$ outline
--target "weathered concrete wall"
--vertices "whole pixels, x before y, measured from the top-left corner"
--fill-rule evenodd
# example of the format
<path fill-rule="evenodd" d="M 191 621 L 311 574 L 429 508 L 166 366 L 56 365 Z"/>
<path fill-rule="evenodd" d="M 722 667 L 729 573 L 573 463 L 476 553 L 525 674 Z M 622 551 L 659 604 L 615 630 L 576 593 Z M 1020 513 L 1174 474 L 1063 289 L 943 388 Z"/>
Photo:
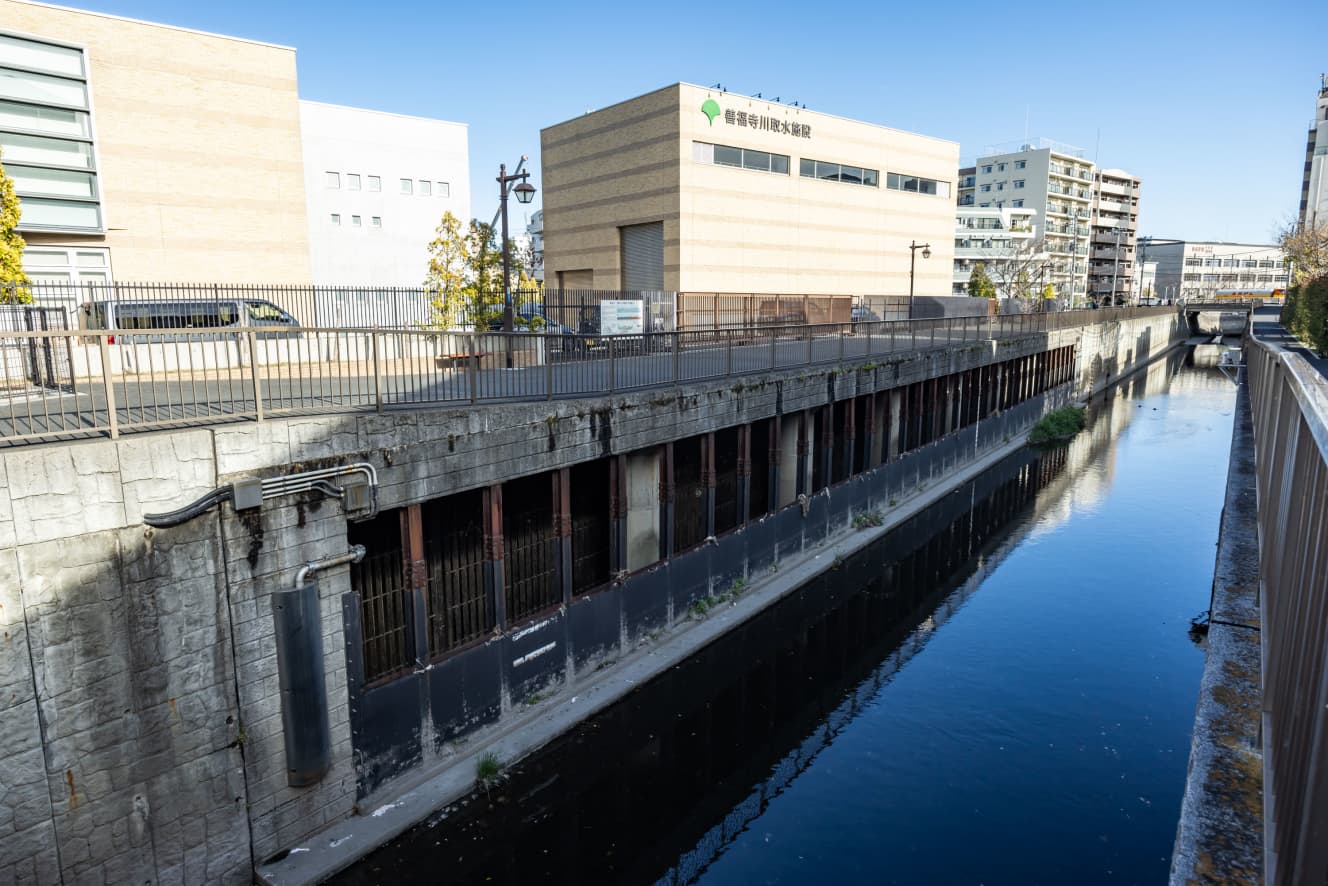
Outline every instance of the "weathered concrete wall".
<path fill-rule="evenodd" d="M 350 589 L 348 569 L 331 570 L 320 581 L 332 753 L 332 769 L 315 788 L 287 786 L 270 594 L 290 584 L 301 562 L 346 552 L 348 526 L 340 503 L 309 497 L 269 500 L 259 514 L 239 516 L 228 506 L 173 529 L 148 530 L 142 513 L 169 510 L 242 476 L 269 476 L 365 459 L 378 466 L 382 508 L 398 507 L 614 453 L 628 453 L 673 440 L 1070 344 L 1080 345 L 1079 388 L 1097 388 L 1184 338 L 1161 317 L 996 343 L 986 342 L 869 365 L 617 396 L 603 400 L 302 418 L 9 450 L 0 456 L 0 736 L 9 752 L 0 822 L 0 879 L 58 881 L 246 882 L 255 863 L 354 813 L 356 793 L 341 598 Z"/>

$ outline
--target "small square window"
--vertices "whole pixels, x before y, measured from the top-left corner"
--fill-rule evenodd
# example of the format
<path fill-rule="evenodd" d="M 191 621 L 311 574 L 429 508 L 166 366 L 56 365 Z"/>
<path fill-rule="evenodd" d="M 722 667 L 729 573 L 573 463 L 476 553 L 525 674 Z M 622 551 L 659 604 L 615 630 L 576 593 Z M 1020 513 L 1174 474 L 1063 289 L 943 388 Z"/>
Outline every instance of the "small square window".
<path fill-rule="evenodd" d="M 331 171 L 325 172 L 326 180 L 326 187 L 330 189 L 340 189 L 340 177 L 339 173 Z"/>
<path fill-rule="evenodd" d="M 1012 207 L 1018 208 L 1022 208 L 1024 205 L 1024 199 L 1018 199 L 1013 201 L 1012 202 Z"/>
<path fill-rule="evenodd" d="M 1013 185 L 1015 189 L 1023 189 L 1025 186 L 1025 180 L 1014 180 Z"/>
<path fill-rule="evenodd" d="M 432 195 L 432 186 L 431 181 L 421 180 L 418 182 L 419 186 L 419 195 L 428 197 Z"/>
<path fill-rule="evenodd" d="M 373 216 L 371 219 L 371 227 L 375 229 L 381 229 L 382 225 L 381 217 L 377 216 Z"/>
<path fill-rule="evenodd" d="M 998 163 L 997 166 L 997 171 L 1004 172 L 1006 168 L 1006 163 Z"/>
<path fill-rule="evenodd" d="M 359 191 L 361 188 L 361 179 L 359 174 L 347 174 L 347 189 L 351 191 Z"/>
<path fill-rule="evenodd" d="M 381 180 L 379 176 L 371 175 L 367 177 L 368 192 L 377 192 L 381 191 Z"/>
<path fill-rule="evenodd" d="M 987 193 L 991 191 L 991 184 L 983 184 L 980 189 L 982 193 Z"/>
<path fill-rule="evenodd" d="M 330 216 L 330 221 L 332 225 L 337 226 L 341 225 L 341 218 L 340 214 L 336 213 L 332 213 Z"/>
<path fill-rule="evenodd" d="M 998 191 L 1003 191 L 1005 182 L 1001 182 L 997 184 L 996 189 Z"/>
<path fill-rule="evenodd" d="M 990 174 L 992 171 L 992 165 L 984 165 L 980 171 L 984 174 Z"/>
<path fill-rule="evenodd" d="M 402 178 L 400 181 L 400 193 L 404 195 L 411 195 L 413 192 L 413 180 L 406 178 Z"/>
<path fill-rule="evenodd" d="M 358 228 L 362 226 L 361 221 L 361 215 L 351 215 L 351 221 L 352 227 Z"/>
<path fill-rule="evenodd" d="M 1026 161 L 1022 160 L 1018 160 L 1020 161 L 1015 161 L 1015 169 L 1026 169 Z"/>
<path fill-rule="evenodd" d="M 447 182 L 436 182 L 436 192 L 437 196 L 446 198 L 450 197 L 450 184 Z"/>

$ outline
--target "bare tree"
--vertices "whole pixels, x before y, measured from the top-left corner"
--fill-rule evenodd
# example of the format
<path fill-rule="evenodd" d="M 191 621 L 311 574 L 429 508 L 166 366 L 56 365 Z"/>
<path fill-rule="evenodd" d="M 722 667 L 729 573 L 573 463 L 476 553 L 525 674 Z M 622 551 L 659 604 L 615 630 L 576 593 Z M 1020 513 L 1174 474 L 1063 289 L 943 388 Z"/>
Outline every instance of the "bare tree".
<path fill-rule="evenodd" d="M 987 270 L 996 285 L 998 296 L 1006 298 L 1032 298 L 1036 296 L 1041 271 L 1049 256 L 1047 245 L 1041 236 L 1032 239 L 1013 241 L 1011 246 L 993 251 L 986 261 Z"/>
<path fill-rule="evenodd" d="M 1304 284 L 1312 280 L 1328 276 L 1328 223 L 1302 224 L 1295 222 L 1289 222 L 1278 232 L 1278 243 L 1287 257 L 1291 260 L 1296 284 Z"/>

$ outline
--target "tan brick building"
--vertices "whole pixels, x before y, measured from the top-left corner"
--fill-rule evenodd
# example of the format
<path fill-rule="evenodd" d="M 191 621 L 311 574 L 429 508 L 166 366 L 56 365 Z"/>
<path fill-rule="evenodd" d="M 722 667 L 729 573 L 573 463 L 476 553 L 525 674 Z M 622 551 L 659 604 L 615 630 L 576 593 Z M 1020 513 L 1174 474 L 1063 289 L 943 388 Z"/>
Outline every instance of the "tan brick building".
<path fill-rule="evenodd" d="M 959 151 L 956 143 L 688 84 L 676 84 L 542 130 L 541 144 L 546 282 L 563 288 L 656 289 L 693 293 L 906 294 L 909 288 L 910 242 L 931 243 L 931 258 L 917 257 L 915 288 L 918 295 L 948 295 L 953 261 L 954 196 L 952 192 Z"/>
<path fill-rule="evenodd" d="M 6 168 L 15 180 L 23 210 L 21 230 L 29 245 L 24 261 L 35 280 L 101 280 L 308 283 L 310 271 L 295 54 L 291 48 L 20 0 L 0 0 L 0 143 Z"/>

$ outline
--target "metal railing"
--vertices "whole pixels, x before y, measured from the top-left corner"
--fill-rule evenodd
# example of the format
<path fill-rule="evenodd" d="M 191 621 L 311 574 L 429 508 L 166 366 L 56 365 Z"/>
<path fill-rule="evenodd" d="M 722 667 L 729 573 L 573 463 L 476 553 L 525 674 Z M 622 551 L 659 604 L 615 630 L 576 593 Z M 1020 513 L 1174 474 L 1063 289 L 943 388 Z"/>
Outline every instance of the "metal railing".
<path fill-rule="evenodd" d="M 1244 349 L 1253 419 L 1257 486 L 1261 584 L 1261 639 L 1263 651 L 1263 714 L 1265 825 L 1265 881 L 1271 885 L 1328 883 L 1328 383 L 1304 358 L 1248 336 Z"/>
<path fill-rule="evenodd" d="M 1092 311 L 687 331 L 615 336 L 565 334 L 269 327 L 156 331 L 112 330 L 97 334 L 48 331 L 0 331 L 0 345 L 67 353 L 58 375 L 36 386 L 24 372 L 0 378 L 0 442 L 9 444 L 80 436 L 118 436 L 121 432 L 293 415 L 431 405 L 462 405 L 596 396 L 821 365 L 862 363 L 893 355 L 986 340 L 1014 338 L 1069 327 L 1169 312 L 1164 308 L 1118 308 Z"/>

